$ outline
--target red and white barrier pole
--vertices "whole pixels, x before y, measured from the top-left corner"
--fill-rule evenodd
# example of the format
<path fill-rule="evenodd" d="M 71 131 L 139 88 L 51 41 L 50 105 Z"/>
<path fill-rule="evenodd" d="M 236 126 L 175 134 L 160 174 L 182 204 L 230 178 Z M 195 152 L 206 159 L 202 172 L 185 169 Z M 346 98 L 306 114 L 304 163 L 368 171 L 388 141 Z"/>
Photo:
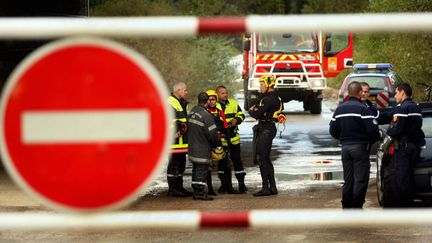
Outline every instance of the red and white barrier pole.
<path fill-rule="evenodd" d="M 308 210 L 253 210 L 249 212 L 205 212 L 201 213 L 197 211 L 148 211 L 99 214 L 74 215 L 45 213 L 4 213 L 0 215 L 0 231 L 13 230 L 37 231 L 42 230 L 99 230 L 122 229 L 172 229 L 195 230 L 214 228 L 252 228 L 257 229 L 304 228 L 313 228 L 368 227 L 406 227 L 420 225 L 432 225 L 432 210 L 428 209 L 398 210 L 372 210 L 310 209 Z"/>
<path fill-rule="evenodd" d="M 254 32 L 270 33 L 322 31 L 335 32 L 403 32 L 432 31 L 432 13 L 388 13 L 384 14 L 337 14 L 315 15 L 283 15 L 232 17 L 106 17 L 70 18 L 0 18 L 0 39 L 39 39 L 52 38 L 76 35 L 91 35 L 115 37 L 182 37 L 195 36 L 204 34 Z"/>

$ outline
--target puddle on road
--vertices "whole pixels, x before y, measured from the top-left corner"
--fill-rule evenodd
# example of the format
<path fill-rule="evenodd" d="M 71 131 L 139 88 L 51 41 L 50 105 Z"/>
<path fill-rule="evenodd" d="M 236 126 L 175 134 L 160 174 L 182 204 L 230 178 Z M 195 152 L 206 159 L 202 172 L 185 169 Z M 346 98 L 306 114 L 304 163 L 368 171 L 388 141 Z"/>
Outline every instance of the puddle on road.
<path fill-rule="evenodd" d="M 343 180 L 343 172 L 341 171 L 335 171 L 331 172 L 322 172 L 318 173 L 302 174 L 276 174 L 275 177 L 276 177 L 278 181 L 329 181 L 336 180 L 340 181 Z"/>

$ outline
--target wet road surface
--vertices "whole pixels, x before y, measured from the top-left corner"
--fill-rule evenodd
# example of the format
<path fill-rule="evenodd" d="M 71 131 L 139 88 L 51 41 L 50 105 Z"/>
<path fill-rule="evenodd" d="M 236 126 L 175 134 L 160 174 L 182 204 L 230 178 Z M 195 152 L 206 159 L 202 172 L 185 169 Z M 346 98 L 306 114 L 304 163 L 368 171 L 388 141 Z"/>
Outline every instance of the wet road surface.
<path fill-rule="evenodd" d="M 252 135 L 251 129 L 255 122 L 249 117 L 240 127 L 242 143 L 242 153 L 247 172 L 246 183 L 249 189 L 248 193 L 239 195 L 218 194 L 213 201 L 195 201 L 190 198 L 175 198 L 167 196 L 167 189 L 165 169 L 163 169 L 151 187 L 137 198 L 133 204 L 120 211 L 129 212 L 179 210 L 198 210 L 203 212 L 226 211 L 246 211 L 260 209 L 340 209 L 340 191 L 342 183 L 342 170 L 339 144 L 328 135 L 328 124 L 335 104 L 331 102 L 324 102 L 322 115 L 311 115 L 302 111 L 301 103 L 294 102 L 286 104 L 287 120 L 285 130 L 275 139 L 272 154 L 279 191 L 277 196 L 255 198 L 251 194 L 260 187 L 259 169 L 251 161 Z M 431 242 L 432 234 L 428 225 L 423 225 L 400 227 L 375 226 L 341 227 L 335 228 L 330 225 L 326 227 L 320 227 L 273 229 L 215 229 L 203 230 L 141 229 L 137 230 L 127 229 L 120 230 L 82 231 L 72 229 L 68 231 L 0 231 L 0 240 L 10 242 L 57 242 L 61 241 L 80 242 L 173 242 L 308 242 Z M 3 171 L 0 171 L 0 213 L 11 212 L 49 213 L 58 214 L 31 198 L 16 186 Z M 373 170 L 366 198 L 365 210 L 381 210 L 377 202 Z M 191 168 L 189 163 L 185 175 L 185 186 L 190 188 L 190 180 Z M 215 172 L 214 187 L 218 188 L 219 182 Z M 374 163 L 371 168 L 375 170 Z"/>

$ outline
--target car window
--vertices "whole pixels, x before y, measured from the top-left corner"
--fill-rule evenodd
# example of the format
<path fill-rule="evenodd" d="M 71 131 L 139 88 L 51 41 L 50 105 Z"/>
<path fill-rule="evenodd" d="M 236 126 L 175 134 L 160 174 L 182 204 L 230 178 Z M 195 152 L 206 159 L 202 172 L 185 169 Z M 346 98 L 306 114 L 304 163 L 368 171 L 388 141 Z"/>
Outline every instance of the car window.
<path fill-rule="evenodd" d="M 385 77 L 375 76 L 364 76 L 360 77 L 350 77 L 348 80 L 348 84 L 353 81 L 366 82 L 369 84 L 371 90 L 388 90 L 387 86 L 386 85 L 386 79 Z M 348 85 L 345 86 L 348 87 Z"/>
<path fill-rule="evenodd" d="M 423 122 L 422 129 L 425 134 L 426 137 L 432 137 L 432 117 L 424 117 Z"/>

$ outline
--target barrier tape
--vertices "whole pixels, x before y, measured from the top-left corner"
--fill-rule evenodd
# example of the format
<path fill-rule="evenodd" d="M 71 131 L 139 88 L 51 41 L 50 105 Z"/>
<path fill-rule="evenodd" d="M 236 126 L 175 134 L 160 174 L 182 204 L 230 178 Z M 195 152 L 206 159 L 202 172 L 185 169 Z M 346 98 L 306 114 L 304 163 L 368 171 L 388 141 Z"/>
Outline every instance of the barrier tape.
<path fill-rule="evenodd" d="M 117 37 L 181 37 L 194 36 L 213 33 L 230 33 L 253 32 L 269 33 L 298 32 L 314 32 L 318 31 L 339 32 L 407 32 L 432 31 L 432 13 L 397 13 L 375 14 L 336 14 L 314 15 L 280 15 L 233 17 L 107 17 L 72 18 L 51 18 L 47 17 L 29 18 L 0 18 L 0 39 L 43 39 L 77 35 L 91 35 Z"/>
<path fill-rule="evenodd" d="M 70 215 L 66 214 L 42 213 L 0 213 L 0 231 L 11 230 L 39 231 L 44 230 L 100 230 L 123 229 L 182 229 L 195 230 L 215 228 L 246 228 L 263 229 L 300 228 L 304 229 L 308 228 L 373 227 L 405 227 L 421 225 L 432 225 L 432 210 L 428 209 L 384 210 L 352 210 L 330 209 L 311 209 L 307 210 L 253 210 L 249 212 L 214 212 L 184 211 L 148 211 L 99 214 Z"/>

